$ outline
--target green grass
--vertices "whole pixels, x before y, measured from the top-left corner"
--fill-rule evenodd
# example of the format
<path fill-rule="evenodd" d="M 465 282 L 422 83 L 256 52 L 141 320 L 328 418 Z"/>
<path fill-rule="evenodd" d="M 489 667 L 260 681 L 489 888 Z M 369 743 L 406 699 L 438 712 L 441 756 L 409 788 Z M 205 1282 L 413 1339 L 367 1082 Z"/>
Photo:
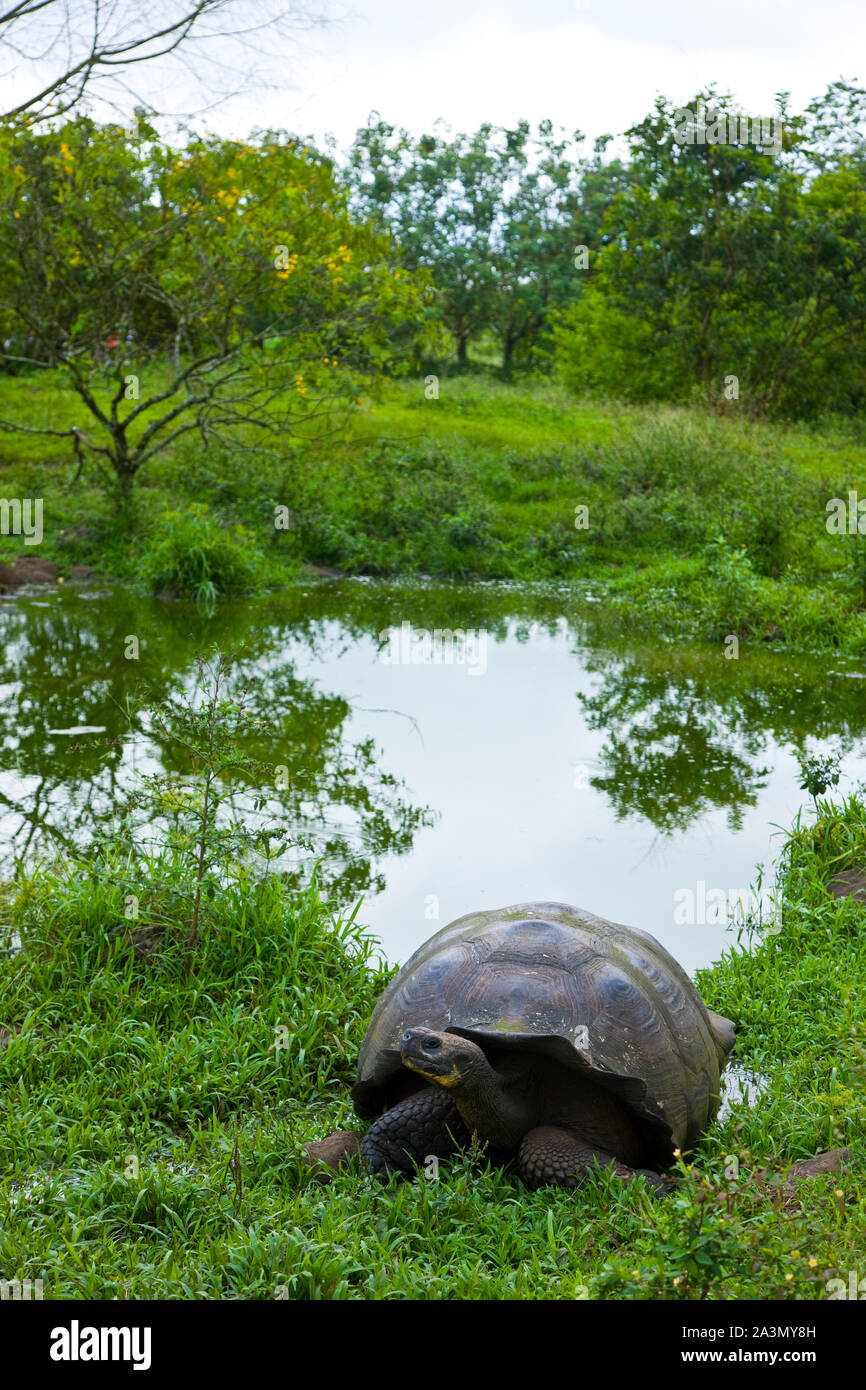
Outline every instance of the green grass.
<path fill-rule="evenodd" d="M 830 1278 L 864 1277 L 866 1081 L 866 912 L 829 896 L 825 884 L 839 868 L 866 861 L 866 807 L 853 796 L 842 803 L 822 802 L 820 820 L 799 821 L 787 839 L 781 863 L 784 909 L 781 933 L 738 944 L 698 980 L 707 1003 L 737 1021 L 739 1062 L 762 1073 L 764 1090 L 755 1106 L 737 1105 L 680 1166 L 680 1187 L 662 1203 L 603 1174 L 579 1191 L 526 1192 L 516 1178 L 470 1153 L 441 1165 L 438 1181 L 380 1182 L 350 1171 L 324 1187 L 299 1162 L 301 1143 L 353 1121 L 347 1095 L 364 1029 L 387 977 L 358 927 L 335 917 L 314 886 L 298 897 L 272 878 L 257 882 L 235 866 L 208 900 L 205 926 L 187 970 L 188 889 L 181 865 L 154 852 L 136 859 L 108 838 L 79 862 L 60 863 L 4 891 L 5 950 L 0 960 L 0 1153 L 0 1276 L 44 1279 L 45 1298 L 540 1299 L 823 1299 Z M 840 1144 L 856 1148 L 856 1163 L 845 1175 L 815 1179 L 791 1191 L 775 1181 L 797 1159 Z M 132 923 L 124 917 L 130 882 L 136 884 L 142 915 Z M 131 932 L 150 952 L 136 954 Z"/>
<path fill-rule="evenodd" d="M 57 561 L 64 576 L 75 563 L 91 563 L 111 575 L 208 598 L 291 581 L 302 562 L 332 566 L 350 574 L 518 580 L 561 579 L 606 598 L 624 627 L 653 628 L 666 639 L 778 641 L 801 647 L 866 653 L 866 536 L 828 534 L 826 504 L 855 488 L 866 499 L 866 444 L 856 421 L 831 420 L 811 429 L 773 425 L 683 408 L 626 406 L 574 400 L 545 380 L 508 384 L 479 374 L 441 377 L 438 399 L 426 399 L 424 377 L 383 384 L 375 400 L 366 400 L 347 431 L 284 441 L 276 457 L 252 450 L 238 457 L 189 435 L 145 468 L 136 484 L 136 513 L 119 524 L 98 476 L 90 470 L 76 483 L 67 446 L 9 433 L 0 435 L 0 488 L 5 496 L 44 496 L 46 535 L 38 554 Z M 61 425 L 75 422 L 78 409 L 47 373 L 0 380 L 0 413 Z M 576 529 L 576 507 L 588 507 L 588 529 Z M 275 525 L 277 508 L 289 508 L 289 526 Z M 2 539 L 6 555 L 23 550 L 15 538 Z"/>

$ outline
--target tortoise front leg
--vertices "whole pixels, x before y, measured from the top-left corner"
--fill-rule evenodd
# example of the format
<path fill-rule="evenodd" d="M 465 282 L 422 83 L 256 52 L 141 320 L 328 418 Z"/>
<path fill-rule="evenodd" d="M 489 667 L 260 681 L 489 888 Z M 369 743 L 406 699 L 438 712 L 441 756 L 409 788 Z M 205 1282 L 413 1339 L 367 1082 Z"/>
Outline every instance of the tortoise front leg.
<path fill-rule="evenodd" d="M 524 1184 L 532 1190 L 549 1185 L 577 1188 L 596 1170 L 612 1167 L 615 1174 L 626 1182 L 643 1175 L 648 1189 L 667 1190 L 660 1176 L 652 1170 L 631 1168 L 607 1151 L 584 1142 L 568 1130 L 553 1126 L 541 1126 L 528 1131 L 521 1142 L 517 1160 L 518 1173 Z"/>
<path fill-rule="evenodd" d="M 470 1135 L 452 1099 L 439 1087 L 431 1085 L 401 1101 L 376 1120 L 362 1140 L 360 1148 L 361 1155 L 371 1172 L 384 1178 L 392 1171 L 411 1173 L 429 1157 L 446 1158 L 469 1141 Z"/>

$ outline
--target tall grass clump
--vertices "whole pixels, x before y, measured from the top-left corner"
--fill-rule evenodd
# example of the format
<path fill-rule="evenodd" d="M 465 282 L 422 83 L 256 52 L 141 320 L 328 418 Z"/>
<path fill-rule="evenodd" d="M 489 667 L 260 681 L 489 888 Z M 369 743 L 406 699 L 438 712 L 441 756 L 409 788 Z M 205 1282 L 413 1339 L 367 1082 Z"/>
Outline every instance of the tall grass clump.
<path fill-rule="evenodd" d="M 263 580 L 263 563 L 257 551 L 255 534 L 239 524 L 225 528 L 202 504 L 191 503 L 185 511 L 167 510 L 154 524 L 142 557 L 141 575 L 153 590 L 168 589 L 210 606 L 218 597 L 254 592 L 261 588 Z"/>

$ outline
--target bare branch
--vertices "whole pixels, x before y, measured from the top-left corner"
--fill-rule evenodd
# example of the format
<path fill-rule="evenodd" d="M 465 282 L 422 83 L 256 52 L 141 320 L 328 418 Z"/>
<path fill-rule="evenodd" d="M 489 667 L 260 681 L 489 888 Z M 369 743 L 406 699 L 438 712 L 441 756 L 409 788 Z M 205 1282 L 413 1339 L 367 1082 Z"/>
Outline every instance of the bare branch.
<path fill-rule="evenodd" d="M 207 108 L 252 85 L 275 85 L 258 67 L 255 59 L 274 61 L 279 37 L 290 31 L 306 30 L 329 23 L 332 0 L 178 0 L 142 0 L 137 4 L 104 4 L 102 0 L 20 0 L 0 12 L 0 58 L 7 56 L 6 75 L 20 82 L 28 64 L 51 74 L 34 80 L 36 90 L 27 92 L 0 115 L 6 119 L 26 115 L 38 120 L 67 113 L 91 91 L 117 108 L 116 95 L 122 95 L 124 107 L 136 103 L 152 109 L 152 104 L 122 78 L 141 64 L 152 64 L 163 84 L 175 91 L 194 85 Z M 213 101 L 213 90 L 222 91 L 226 81 L 214 82 L 215 69 L 221 68 L 233 80 L 242 72 L 243 83 Z M 170 62 L 183 49 L 183 69 L 173 69 Z M 206 58 L 207 71 L 196 65 L 197 58 Z"/>

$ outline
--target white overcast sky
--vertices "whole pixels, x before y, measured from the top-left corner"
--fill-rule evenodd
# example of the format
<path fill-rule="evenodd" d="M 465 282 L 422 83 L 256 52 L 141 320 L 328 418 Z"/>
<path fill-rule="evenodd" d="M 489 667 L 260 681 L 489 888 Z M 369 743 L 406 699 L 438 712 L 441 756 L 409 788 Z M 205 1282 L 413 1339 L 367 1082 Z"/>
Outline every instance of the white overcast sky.
<path fill-rule="evenodd" d="M 486 119 L 498 125 L 547 117 L 570 130 L 581 128 L 590 139 L 605 132 L 618 134 L 647 113 L 659 91 L 679 101 L 711 82 L 734 94 L 747 114 L 771 114 L 775 92 L 791 91 L 795 110 L 840 77 L 866 81 L 866 0 L 719 0 L 713 4 L 688 0 L 430 0 L 357 0 L 345 19 L 327 30 L 294 38 L 285 48 L 285 86 L 237 103 L 210 123 L 220 129 L 257 124 L 283 126 L 320 137 L 331 130 L 343 147 L 373 108 L 392 123 L 421 134 L 441 115 L 454 129 L 472 129 Z"/>
<path fill-rule="evenodd" d="M 261 62 L 270 79 L 268 84 L 249 79 L 254 60 L 225 40 L 214 50 L 239 68 L 237 83 L 248 91 L 197 119 L 196 126 L 243 138 L 257 125 L 321 137 L 331 131 L 344 148 L 372 110 L 419 135 L 441 116 L 455 129 L 473 129 L 486 120 L 498 125 L 548 117 L 571 132 L 578 127 L 591 139 L 607 131 L 617 135 L 648 113 L 658 92 L 681 102 L 711 82 L 734 94 L 740 110 L 750 115 L 771 115 L 777 91 L 791 91 L 795 111 L 839 77 L 866 82 L 866 0 L 639 0 L 347 0 L 293 0 L 319 14 L 327 6 L 337 22 L 300 31 L 289 25 L 267 30 Z M 167 60 L 135 68 L 136 79 L 157 110 L 181 110 L 193 91 L 178 66 Z M 37 79 L 40 72 L 17 61 L 4 66 L 4 86 L 14 95 Z M 230 14 L 257 19 L 278 0 L 240 0 Z M 117 0 L 112 15 L 148 17 L 160 5 Z M 84 14 L 87 0 L 74 0 Z M 96 104 L 94 115 L 109 115 Z"/>

